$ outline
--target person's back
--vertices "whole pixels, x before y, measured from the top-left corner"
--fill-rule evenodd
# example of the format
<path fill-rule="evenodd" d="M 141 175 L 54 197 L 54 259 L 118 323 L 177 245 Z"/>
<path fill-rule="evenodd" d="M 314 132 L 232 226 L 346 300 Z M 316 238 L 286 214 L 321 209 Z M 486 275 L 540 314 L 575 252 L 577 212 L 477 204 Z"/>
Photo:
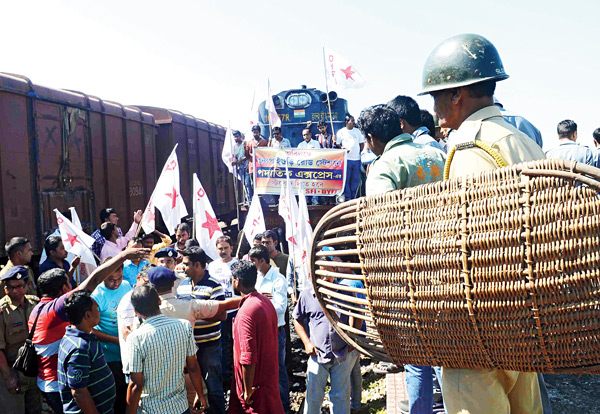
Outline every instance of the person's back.
<path fill-rule="evenodd" d="M 575 142 L 564 142 L 546 152 L 546 157 L 553 159 L 560 159 L 576 161 L 589 165 L 596 166 L 596 155 L 593 150 L 588 147 L 579 144 Z"/>
<path fill-rule="evenodd" d="M 369 174 L 366 181 L 366 194 L 370 195 L 442 180 L 444 164 L 446 158 L 443 151 L 433 147 L 414 143 L 409 134 L 402 134 L 389 141 L 382 155 L 371 164 Z"/>
<path fill-rule="evenodd" d="M 260 387 L 253 395 L 255 412 L 267 412 L 259 409 L 277 410 L 282 407 L 279 394 L 279 379 L 278 375 L 279 367 L 278 359 L 276 355 L 278 348 L 278 339 L 277 316 L 275 309 L 270 300 L 265 296 L 256 292 L 247 295 L 242 301 L 233 325 L 234 351 L 234 367 L 245 365 L 256 364 L 253 386 Z M 234 379 L 235 389 L 244 390 L 242 369 L 234 369 Z M 238 399 L 231 399 L 236 408 L 231 408 L 231 412 L 242 412 Z M 250 342 L 252 349 L 245 349 Z"/>
<path fill-rule="evenodd" d="M 193 336 L 192 326 L 190 322 L 185 320 L 169 318 L 161 314 L 147 318 L 141 326 L 129 335 L 127 341 L 130 351 L 129 372 L 142 372 L 144 376 L 144 381 L 142 397 L 140 405 L 144 412 L 172 412 L 175 407 L 180 408 L 178 412 L 182 413 L 187 409 L 188 403 L 186 397 L 184 374 L 185 358 L 182 353 L 187 352 L 186 356 L 195 354 L 196 349 L 190 349 L 190 340 Z"/>

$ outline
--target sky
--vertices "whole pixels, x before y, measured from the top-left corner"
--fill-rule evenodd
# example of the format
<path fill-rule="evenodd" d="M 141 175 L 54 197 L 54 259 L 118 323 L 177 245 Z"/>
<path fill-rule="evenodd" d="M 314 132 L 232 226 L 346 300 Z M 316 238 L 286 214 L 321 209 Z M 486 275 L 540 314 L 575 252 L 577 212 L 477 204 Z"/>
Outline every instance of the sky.
<path fill-rule="evenodd" d="M 246 129 L 254 90 L 258 101 L 265 100 L 268 77 L 273 93 L 303 85 L 325 89 L 322 46 L 333 49 L 348 60 L 368 81 L 362 89 L 338 91 L 339 96 L 348 100 L 350 112 L 356 116 L 367 106 L 386 102 L 398 94 L 414 96 L 422 108 L 432 111 L 433 101 L 430 96 L 418 97 L 423 66 L 430 52 L 445 39 L 460 33 L 477 33 L 487 38 L 497 47 L 510 78 L 497 84 L 496 96 L 509 110 L 525 117 L 542 131 L 545 150 L 557 145 L 556 124 L 565 119 L 573 119 L 578 125 L 579 142 L 592 146 L 592 131 L 600 126 L 599 77 L 600 1 L 435 0 L 417 2 L 364 0 L 275 2 L 242 0 L 220 1 L 186 0 L 156 1 L 2 0 L 0 71 L 25 75 L 36 84 L 80 91 L 124 104 L 154 106 L 178 110 L 212 122 L 242 130 Z"/>

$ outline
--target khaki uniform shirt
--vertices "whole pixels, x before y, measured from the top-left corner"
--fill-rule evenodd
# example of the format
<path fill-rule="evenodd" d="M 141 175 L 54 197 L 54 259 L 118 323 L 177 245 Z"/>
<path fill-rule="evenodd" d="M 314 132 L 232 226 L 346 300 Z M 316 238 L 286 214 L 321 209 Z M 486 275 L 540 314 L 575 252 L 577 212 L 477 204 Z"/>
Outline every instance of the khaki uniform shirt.
<path fill-rule="evenodd" d="M 26 295 L 25 300 L 24 307 L 19 304 L 14 304 L 8 295 L 0 300 L 0 349 L 5 351 L 6 357 L 9 365 L 12 365 L 16 359 L 19 349 L 25 342 L 29 334 L 28 325 L 28 320 L 32 310 L 39 300 L 36 296 Z"/>
<path fill-rule="evenodd" d="M 541 148 L 529 137 L 504 120 L 500 109 L 495 106 L 488 106 L 470 115 L 452 135 L 450 145 L 455 145 L 460 143 L 471 142 L 478 139 L 489 145 L 496 150 L 505 162 L 509 165 L 532 160 L 544 159 L 545 155 Z M 498 165 L 490 155 L 480 148 L 470 148 L 461 150 L 457 150 L 451 163 L 449 178 L 453 178 L 470 174 L 478 173 L 492 169 L 498 168 Z"/>
<path fill-rule="evenodd" d="M 193 326 L 198 319 L 209 319 L 214 317 L 217 313 L 219 305 L 218 301 L 211 300 L 179 299 L 172 293 L 160 294 L 161 303 L 160 306 L 160 310 L 162 314 L 168 317 L 189 320 Z"/>
<path fill-rule="evenodd" d="M 433 147 L 414 143 L 411 134 L 403 133 L 390 140 L 386 145 L 382 154 L 374 160 L 370 167 L 366 182 L 366 192 L 367 196 L 442 180 L 446 156 L 442 151 Z"/>
<path fill-rule="evenodd" d="M 36 296 L 37 292 L 34 281 L 34 274 L 32 270 L 29 266 L 24 266 L 28 268 L 28 274 L 29 286 L 27 289 L 26 294 Z M 5 266 L 0 270 L 0 278 L 11 268 L 15 265 L 9 260 Z M 4 281 L 0 281 L 0 299 L 4 297 L 5 295 L 4 285 Z"/>

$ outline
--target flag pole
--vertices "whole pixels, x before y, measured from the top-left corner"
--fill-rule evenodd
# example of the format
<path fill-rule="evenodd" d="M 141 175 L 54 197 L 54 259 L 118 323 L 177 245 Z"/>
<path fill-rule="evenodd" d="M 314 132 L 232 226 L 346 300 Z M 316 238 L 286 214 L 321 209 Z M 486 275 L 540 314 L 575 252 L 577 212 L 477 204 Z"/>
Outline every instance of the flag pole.
<path fill-rule="evenodd" d="M 296 302 L 297 296 L 297 278 L 295 262 L 295 251 L 294 244 L 295 246 L 294 229 L 295 225 L 293 214 L 291 201 L 288 201 L 288 207 L 290 214 L 290 226 L 292 234 L 291 252 L 292 256 L 292 271 L 293 283 L 292 298 L 294 302 Z M 295 194 L 291 190 L 290 180 L 289 176 L 288 163 L 289 157 L 286 157 L 286 188 L 289 196 L 295 198 Z"/>
<path fill-rule="evenodd" d="M 232 179 L 233 184 L 234 194 L 236 205 L 237 227 L 239 233 L 240 227 L 239 221 L 240 219 L 239 208 L 238 187 L 236 181 L 237 174 L 238 172 L 238 168 L 237 164 L 233 166 L 234 168 L 234 173 Z M 230 152 L 233 157 L 236 161 L 233 145 L 233 142 L 230 138 Z M 231 134 L 231 138 L 233 138 L 233 132 L 231 129 L 230 121 L 228 121 L 229 130 Z"/>
<path fill-rule="evenodd" d="M 272 128 L 271 117 L 269 113 L 268 112 L 269 131 L 269 142 L 268 146 L 272 146 Z M 270 81 L 268 78 L 268 92 L 267 99 L 271 99 L 272 101 L 272 98 L 270 94 L 271 90 L 270 89 Z M 267 105 L 268 101 L 265 101 L 265 106 Z"/>
<path fill-rule="evenodd" d="M 331 130 L 332 136 L 332 145 L 335 144 L 335 139 L 334 141 L 335 134 L 332 116 L 332 114 L 329 96 L 328 81 L 327 67 L 326 62 L 325 49 L 323 46 L 323 53 L 324 69 L 326 88 L 327 103 L 332 131 Z"/>

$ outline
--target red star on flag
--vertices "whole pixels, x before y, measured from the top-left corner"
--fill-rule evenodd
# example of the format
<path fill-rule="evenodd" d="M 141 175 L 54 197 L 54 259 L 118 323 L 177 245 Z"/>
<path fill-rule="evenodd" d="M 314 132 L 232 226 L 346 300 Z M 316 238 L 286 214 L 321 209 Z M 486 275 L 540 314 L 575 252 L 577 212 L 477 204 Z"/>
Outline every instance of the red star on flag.
<path fill-rule="evenodd" d="M 74 244 L 76 243 L 80 243 L 80 241 L 78 240 L 76 235 L 72 235 L 68 233 L 66 234 L 67 242 L 72 246 L 76 245 Z"/>
<path fill-rule="evenodd" d="M 206 222 L 202 223 L 202 227 L 207 229 L 209 232 L 209 239 L 213 238 L 214 233 L 221 230 L 218 221 L 215 217 L 212 217 L 206 210 L 205 212 L 206 218 Z"/>
<path fill-rule="evenodd" d="M 172 199 L 172 207 L 170 208 L 174 209 L 176 205 L 176 200 L 179 195 L 178 193 L 177 195 L 176 189 L 173 187 L 172 193 L 165 193 L 165 195 L 170 196 L 168 197 Z"/>
<path fill-rule="evenodd" d="M 295 245 L 298 245 L 294 237 L 292 236 L 290 236 L 287 240 Z"/>
<path fill-rule="evenodd" d="M 152 208 L 149 208 L 147 212 L 147 217 L 146 222 L 150 222 L 155 221 L 155 213 L 154 213 Z"/>
<path fill-rule="evenodd" d="M 173 161 L 170 161 L 166 168 L 166 171 L 172 170 L 172 171 L 176 168 L 177 164 L 175 160 L 171 160 Z"/>
<path fill-rule="evenodd" d="M 352 75 L 356 72 L 352 71 L 352 66 L 348 66 L 348 67 L 344 69 L 340 69 L 344 74 L 346 76 L 346 80 L 347 79 L 355 80 L 352 77 Z"/>

